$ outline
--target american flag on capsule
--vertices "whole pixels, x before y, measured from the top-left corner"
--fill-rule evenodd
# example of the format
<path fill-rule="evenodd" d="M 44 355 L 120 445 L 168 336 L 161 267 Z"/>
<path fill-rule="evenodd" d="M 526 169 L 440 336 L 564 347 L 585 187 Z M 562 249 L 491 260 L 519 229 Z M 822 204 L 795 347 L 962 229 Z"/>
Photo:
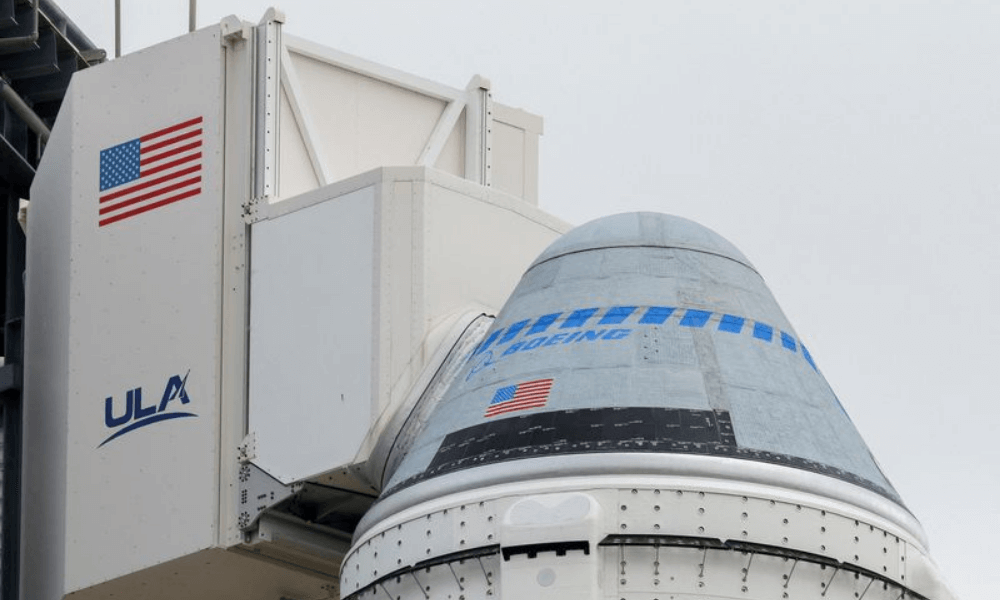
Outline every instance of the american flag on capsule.
<path fill-rule="evenodd" d="M 553 379 L 539 379 L 497 389 L 485 412 L 485 417 L 491 417 L 506 413 L 545 406 L 553 383 Z"/>
<path fill-rule="evenodd" d="M 201 194 L 202 171 L 203 117 L 196 117 L 154 131 L 132 140 L 101 150 L 100 163 L 99 227 L 105 226 Z"/>

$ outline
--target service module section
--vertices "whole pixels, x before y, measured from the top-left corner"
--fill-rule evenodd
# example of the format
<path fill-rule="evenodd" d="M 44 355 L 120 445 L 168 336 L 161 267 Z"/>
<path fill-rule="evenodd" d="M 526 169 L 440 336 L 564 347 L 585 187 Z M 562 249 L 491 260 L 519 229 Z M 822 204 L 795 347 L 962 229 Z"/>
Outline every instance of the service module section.
<path fill-rule="evenodd" d="M 70 287 L 71 298 L 68 429 L 66 589 L 71 592 L 206 548 L 214 544 L 218 505 L 218 413 L 222 232 L 223 47 L 216 27 L 112 61 L 78 75 L 67 98 L 73 119 L 72 221 L 73 257 Z M 126 540 L 159 540 L 136 548 Z"/>

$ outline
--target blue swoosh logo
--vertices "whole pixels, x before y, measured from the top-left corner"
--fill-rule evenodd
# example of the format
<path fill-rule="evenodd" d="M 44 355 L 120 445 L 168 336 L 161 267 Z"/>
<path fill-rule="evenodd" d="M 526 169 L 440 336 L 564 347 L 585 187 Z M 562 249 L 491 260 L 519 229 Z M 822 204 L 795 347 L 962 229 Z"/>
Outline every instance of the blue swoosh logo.
<path fill-rule="evenodd" d="M 198 417 L 193 413 L 159 413 L 135 422 L 117 431 L 101 443 L 98 448 L 125 434 L 142 427 L 166 420 L 185 417 Z"/>

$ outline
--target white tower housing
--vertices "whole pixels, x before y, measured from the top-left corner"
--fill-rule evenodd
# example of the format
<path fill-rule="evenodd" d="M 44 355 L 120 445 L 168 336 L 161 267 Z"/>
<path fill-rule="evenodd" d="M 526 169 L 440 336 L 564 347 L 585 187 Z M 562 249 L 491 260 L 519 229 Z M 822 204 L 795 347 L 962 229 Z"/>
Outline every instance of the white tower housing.
<path fill-rule="evenodd" d="M 366 475 L 371 452 L 400 407 L 415 401 L 459 335 L 481 315 L 496 313 L 528 263 L 567 226 L 536 208 L 539 117 L 493 102 L 489 82 L 476 76 L 466 89 L 451 88 L 281 34 L 281 15 L 271 10 L 257 26 L 229 17 L 219 24 L 82 72 L 73 79 L 34 183 L 28 235 L 23 507 L 22 597 L 41 600 L 138 597 L 260 599 L 338 597 L 338 570 L 356 524 L 379 491 Z"/>

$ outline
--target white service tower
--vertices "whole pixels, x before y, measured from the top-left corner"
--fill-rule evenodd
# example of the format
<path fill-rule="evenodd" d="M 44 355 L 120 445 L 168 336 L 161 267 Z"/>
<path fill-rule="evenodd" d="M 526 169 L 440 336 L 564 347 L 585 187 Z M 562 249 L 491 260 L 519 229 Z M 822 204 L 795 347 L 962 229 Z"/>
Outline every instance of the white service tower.
<path fill-rule="evenodd" d="M 27 600 L 95 599 L 296 600 L 383 598 L 388 600 L 809 598 L 839 600 L 952 599 L 929 557 L 920 527 L 879 469 L 811 357 L 747 259 L 718 235 L 684 219 L 650 214 L 615 216 L 573 230 L 537 207 L 539 117 L 495 102 L 484 78 L 457 90 L 282 34 L 281 14 L 271 9 L 257 25 L 236 18 L 79 73 L 73 79 L 32 188 L 28 238 L 21 597 Z"/>

